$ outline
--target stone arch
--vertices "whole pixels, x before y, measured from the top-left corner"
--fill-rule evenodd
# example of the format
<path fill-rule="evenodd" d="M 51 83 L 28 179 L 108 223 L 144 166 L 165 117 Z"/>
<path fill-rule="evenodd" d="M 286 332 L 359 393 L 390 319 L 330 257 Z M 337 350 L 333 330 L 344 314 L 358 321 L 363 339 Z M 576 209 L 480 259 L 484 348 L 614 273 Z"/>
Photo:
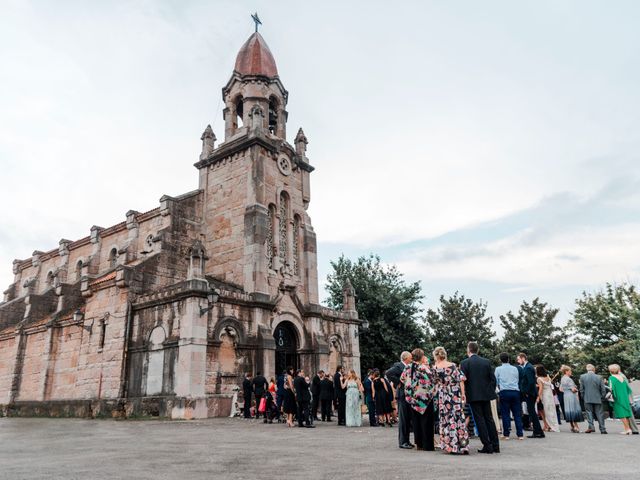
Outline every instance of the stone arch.
<path fill-rule="evenodd" d="M 233 110 L 232 114 L 233 116 L 232 120 L 234 129 L 233 127 L 234 132 L 239 128 L 243 127 L 245 122 L 244 113 L 244 99 L 243 94 L 239 93 L 234 96 L 231 103 Z"/>
<path fill-rule="evenodd" d="M 335 372 L 338 365 L 343 365 L 343 354 L 345 351 L 345 347 L 344 342 L 341 336 L 337 334 L 333 334 L 329 336 L 329 353 L 328 368 L 331 373 Z"/>
<path fill-rule="evenodd" d="M 75 281 L 80 281 L 82 276 L 82 269 L 85 265 L 85 261 L 84 257 L 80 257 L 76 260 L 75 267 Z"/>
<path fill-rule="evenodd" d="M 107 258 L 108 264 L 108 268 L 111 269 L 116 267 L 118 263 L 118 247 L 114 244 L 109 250 L 108 256 Z"/>
<path fill-rule="evenodd" d="M 277 135 L 279 128 L 279 122 L 280 110 L 281 108 L 279 99 L 274 95 L 269 96 L 268 122 L 269 132 L 274 135 Z"/>
<path fill-rule="evenodd" d="M 45 287 L 47 290 L 54 287 L 55 285 L 55 278 L 54 274 L 52 270 L 49 270 L 45 278 Z"/>
<path fill-rule="evenodd" d="M 296 327 L 293 323 L 287 320 L 282 320 L 276 324 L 273 330 L 273 337 L 275 342 L 274 363 L 275 373 L 279 374 L 289 367 L 296 369 L 301 367 L 300 362 L 300 335 Z"/>
<path fill-rule="evenodd" d="M 245 343 L 245 334 L 243 324 L 235 317 L 230 316 L 228 317 L 224 317 L 218 321 L 216 325 L 213 330 L 213 340 L 217 341 L 222 340 L 222 336 L 229 333 L 229 328 L 234 329 L 236 336 L 236 343 Z"/>
<path fill-rule="evenodd" d="M 156 326 L 150 333 L 147 340 L 148 348 L 147 372 L 146 381 L 146 395 L 154 395 L 161 394 L 163 390 L 164 370 L 164 358 L 165 354 L 164 347 L 164 342 L 166 339 L 166 334 L 165 329 L 161 326 Z"/>
<path fill-rule="evenodd" d="M 294 330 L 297 338 L 298 345 L 298 349 L 308 349 L 309 347 L 305 338 L 304 331 L 304 327 L 300 319 L 295 315 L 291 313 L 287 312 L 283 312 L 273 318 L 271 322 L 271 330 L 273 333 L 279 324 L 285 321 L 291 323 L 295 327 Z"/>

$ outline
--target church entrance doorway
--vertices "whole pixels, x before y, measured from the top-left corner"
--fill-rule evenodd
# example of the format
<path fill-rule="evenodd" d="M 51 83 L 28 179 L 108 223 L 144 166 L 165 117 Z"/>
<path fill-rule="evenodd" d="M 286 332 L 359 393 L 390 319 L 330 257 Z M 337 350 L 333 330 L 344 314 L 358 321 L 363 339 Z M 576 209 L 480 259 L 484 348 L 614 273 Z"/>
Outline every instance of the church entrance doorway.
<path fill-rule="evenodd" d="M 276 375 L 280 374 L 289 366 L 290 366 L 297 370 L 299 364 L 298 359 L 298 345 L 296 332 L 294 325 L 287 321 L 279 323 L 274 332 L 274 337 L 276 346 L 275 355 L 275 363 Z"/>

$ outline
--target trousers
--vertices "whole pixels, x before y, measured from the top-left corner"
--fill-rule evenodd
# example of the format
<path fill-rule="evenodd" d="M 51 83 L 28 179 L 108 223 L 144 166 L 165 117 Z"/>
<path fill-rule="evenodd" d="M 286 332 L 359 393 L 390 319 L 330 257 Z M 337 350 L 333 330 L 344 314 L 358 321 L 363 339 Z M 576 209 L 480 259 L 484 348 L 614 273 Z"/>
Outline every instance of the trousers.
<path fill-rule="evenodd" d="M 375 402 L 372 396 L 367 396 L 365 400 L 367 406 L 370 426 L 377 426 L 378 424 L 377 418 L 376 415 L 376 411 Z"/>
<path fill-rule="evenodd" d="M 299 400 L 297 406 L 297 418 L 299 426 L 310 425 L 309 409 L 310 405 L 309 401 Z"/>
<path fill-rule="evenodd" d="M 497 432 L 492 413 L 490 401 L 473 401 L 475 402 L 470 402 L 474 420 L 478 431 L 478 434 L 485 449 L 494 451 L 499 450 L 499 441 Z"/>
<path fill-rule="evenodd" d="M 412 418 L 411 408 L 404 397 L 404 393 L 399 394 L 397 399 L 398 417 L 398 434 L 399 446 L 410 443 L 410 434 Z"/>
<path fill-rule="evenodd" d="M 331 421 L 331 413 L 332 401 L 329 399 L 322 399 L 321 401 L 320 399 L 321 407 L 321 417 L 322 421 Z"/>
<path fill-rule="evenodd" d="M 542 436 L 544 433 L 540 424 L 537 412 L 536 402 L 536 395 L 525 394 L 524 398 L 527 406 L 528 415 L 533 429 L 533 434 Z"/>
<path fill-rule="evenodd" d="M 585 403 L 584 406 L 587 414 L 588 428 L 594 431 L 594 415 L 598 422 L 600 432 L 606 431 L 603 408 L 601 403 Z"/>
<path fill-rule="evenodd" d="M 522 410 L 520 392 L 515 390 L 504 390 L 499 392 L 501 416 L 502 422 L 503 434 L 505 437 L 509 437 L 511 430 L 511 416 L 513 416 L 516 429 L 516 434 L 518 437 L 522 437 L 523 433 Z"/>
<path fill-rule="evenodd" d="M 422 414 L 411 408 L 412 418 L 412 422 L 416 447 L 423 450 L 431 451 L 435 451 L 434 440 L 434 419 L 433 402 L 429 402 L 426 409 Z"/>

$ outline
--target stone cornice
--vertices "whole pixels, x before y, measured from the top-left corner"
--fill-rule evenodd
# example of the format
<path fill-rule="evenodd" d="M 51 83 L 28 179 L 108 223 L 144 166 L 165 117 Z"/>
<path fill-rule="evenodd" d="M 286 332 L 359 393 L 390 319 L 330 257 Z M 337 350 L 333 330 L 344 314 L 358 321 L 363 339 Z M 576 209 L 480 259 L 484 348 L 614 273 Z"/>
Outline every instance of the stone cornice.
<path fill-rule="evenodd" d="M 272 153 L 277 153 L 279 149 L 279 143 L 261 135 L 257 135 L 247 134 L 231 141 L 220 145 L 209 157 L 194 164 L 196 168 L 200 169 L 208 166 L 213 165 L 226 158 L 237 153 L 244 151 L 255 145 L 261 146 Z"/>

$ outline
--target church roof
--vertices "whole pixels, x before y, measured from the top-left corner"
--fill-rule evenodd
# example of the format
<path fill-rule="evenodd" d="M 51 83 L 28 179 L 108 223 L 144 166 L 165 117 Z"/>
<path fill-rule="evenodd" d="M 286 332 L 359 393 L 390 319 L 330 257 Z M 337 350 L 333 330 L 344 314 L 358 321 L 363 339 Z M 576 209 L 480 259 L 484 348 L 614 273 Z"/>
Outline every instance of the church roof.
<path fill-rule="evenodd" d="M 242 75 L 261 75 L 269 77 L 274 77 L 278 75 L 276 64 L 274 58 L 262 36 L 258 32 L 254 32 L 241 48 L 237 56 L 234 70 Z"/>

